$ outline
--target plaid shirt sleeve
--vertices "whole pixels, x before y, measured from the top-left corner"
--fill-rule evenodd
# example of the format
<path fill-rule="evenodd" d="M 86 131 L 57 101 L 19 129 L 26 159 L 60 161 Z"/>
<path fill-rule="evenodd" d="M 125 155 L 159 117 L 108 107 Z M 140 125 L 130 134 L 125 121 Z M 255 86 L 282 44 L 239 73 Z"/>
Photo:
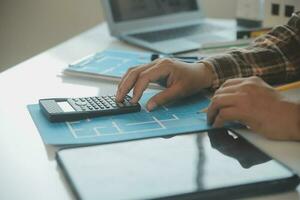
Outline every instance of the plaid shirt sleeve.
<path fill-rule="evenodd" d="M 258 38 L 249 46 L 245 48 L 231 49 L 223 54 L 205 59 L 203 62 L 212 67 L 214 74 L 213 88 L 217 88 L 228 79 L 241 77 L 258 76 L 260 77 L 270 84 L 288 82 L 300 79 L 300 12 L 294 14 L 286 25 L 278 26 L 273 29 L 268 33 Z"/>

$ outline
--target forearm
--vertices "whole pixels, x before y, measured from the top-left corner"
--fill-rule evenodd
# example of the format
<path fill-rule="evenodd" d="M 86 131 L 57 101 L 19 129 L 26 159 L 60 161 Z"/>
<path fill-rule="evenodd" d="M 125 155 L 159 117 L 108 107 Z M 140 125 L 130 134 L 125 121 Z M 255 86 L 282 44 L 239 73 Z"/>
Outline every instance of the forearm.
<path fill-rule="evenodd" d="M 225 80 L 232 78 L 255 76 L 259 76 L 269 83 L 279 83 L 292 81 L 300 77 L 300 19 L 299 15 L 294 15 L 287 25 L 276 27 L 269 33 L 257 39 L 247 48 L 233 49 L 220 55 L 211 57 L 203 61 L 205 63 L 213 69 L 216 77 L 213 82 L 213 87 L 216 88 L 220 86 Z"/>

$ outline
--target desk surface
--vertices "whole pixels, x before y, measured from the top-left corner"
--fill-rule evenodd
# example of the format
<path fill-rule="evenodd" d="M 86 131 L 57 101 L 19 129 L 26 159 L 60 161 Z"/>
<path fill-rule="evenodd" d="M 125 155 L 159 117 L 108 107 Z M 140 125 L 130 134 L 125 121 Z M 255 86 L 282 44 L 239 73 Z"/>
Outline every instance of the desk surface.
<path fill-rule="evenodd" d="M 62 70 L 69 63 L 89 54 L 109 48 L 128 49 L 136 49 L 118 41 L 110 37 L 105 24 L 100 25 L 84 33 L 24 62 L 0 74 L 0 85 L 3 96 L 0 99 L 0 108 L 1 112 L 0 117 L 1 122 L 0 133 L 0 157 L 1 161 L 0 170 L 0 199 L 75 199 L 55 160 L 54 156 L 57 149 L 53 147 L 44 145 L 34 124 L 26 108 L 26 104 L 37 103 L 39 98 L 56 97 L 68 97 L 101 95 L 115 93 L 117 84 L 110 82 L 71 78 L 63 78 L 58 76 Z M 267 140 L 257 135 L 243 131 L 242 134 L 251 141 L 265 151 L 289 166 L 300 175 L 300 143 L 294 142 L 276 142 Z M 254 199 L 300 199 L 300 186 L 297 190 L 282 194 L 256 198 Z M 293 91 L 290 95 L 297 95 L 300 91 Z"/>

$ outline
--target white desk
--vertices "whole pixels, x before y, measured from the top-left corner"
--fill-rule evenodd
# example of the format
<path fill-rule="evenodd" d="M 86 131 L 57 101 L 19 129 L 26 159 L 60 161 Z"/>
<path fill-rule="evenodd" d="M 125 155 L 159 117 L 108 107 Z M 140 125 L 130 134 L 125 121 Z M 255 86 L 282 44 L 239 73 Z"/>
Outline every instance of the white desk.
<path fill-rule="evenodd" d="M 57 76 L 64 67 L 69 63 L 91 53 L 103 50 L 109 47 L 114 47 L 126 49 L 132 48 L 110 37 L 105 24 L 102 24 L 66 42 L 12 68 L 0 74 L 0 85 L 2 94 L 0 100 L 0 117 L 1 121 L 0 132 L 0 157 L 1 161 L 0 168 L 0 199 L 27 199 L 31 200 L 38 199 L 75 199 L 69 187 L 60 171 L 54 158 L 54 153 L 56 149 L 50 146 L 45 147 L 33 122 L 26 108 L 26 104 L 37 103 L 39 98 L 54 97 L 62 97 L 91 96 L 99 94 L 108 94 L 116 91 L 116 85 L 108 82 L 70 78 L 62 78 Z M 300 143 L 286 142 L 277 142 L 269 141 L 253 134 L 249 134 L 245 132 L 244 135 L 250 140 L 272 155 L 288 165 L 300 175 Z M 268 199 L 300 199 L 300 187 L 295 191 L 279 195 L 269 196 Z M 262 199 L 267 197 L 259 197 Z"/>

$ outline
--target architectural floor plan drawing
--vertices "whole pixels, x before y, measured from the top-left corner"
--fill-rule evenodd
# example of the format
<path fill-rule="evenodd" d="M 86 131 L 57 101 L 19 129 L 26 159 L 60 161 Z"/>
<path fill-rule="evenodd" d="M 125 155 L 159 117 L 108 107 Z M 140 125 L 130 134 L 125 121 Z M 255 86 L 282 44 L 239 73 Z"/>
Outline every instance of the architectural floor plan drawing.
<path fill-rule="evenodd" d="M 70 122 L 54 123 L 49 122 L 40 111 L 39 105 L 29 105 L 28 108 L 35 123 L 44 142 L 44 143 L 54 145 L 77 145 L 105 143 L 130 140 L 153 137 L 162 136 L 162 137 L 177 134 L 199 131 L 204 131 L 211 128 L 206 124 L 206 113 L 199 113 L 198 111 L 208 106 L 210 100 L 200 95 L 194 96 L 168 105 L 162 106 L 152 112 L 148 112 L 145 108 L 146 102 L 154 93 L 146 93 L 142 98 L 140 102 L 142 108 L 141 112 L 110 116 L 106 116 Z"/>
<path fill-rule="evenodd" d="M 169 111 L 167 107 L 162 107 L 159 112 L 150 113 L 143 109 L 140 113 L 136 114 L 131 114 L 123 116 L 111 117 L 105 120 L 103 119 L 99 123 L 98 119 L 89 119 L 81 121 L 65 122 L 68 128 L 73 137 L 78 139 L 85 138 L 107 136 L 118 134 L 126 134 L 152 132 L 169 129 L 172 128 L 176 128 L 178 123 L 180 123 L 182 127 L 184 124 L 189 125 L 195 123 L 199 125 L 199 119 L 203 121 L 206 123 L 206 119 L 205 114 L 199 114 L 199 118 L 197 120 L 190 119 L 189 114 L 191 117 L 193 113 L 185 113 L 173 114 Z"/>

